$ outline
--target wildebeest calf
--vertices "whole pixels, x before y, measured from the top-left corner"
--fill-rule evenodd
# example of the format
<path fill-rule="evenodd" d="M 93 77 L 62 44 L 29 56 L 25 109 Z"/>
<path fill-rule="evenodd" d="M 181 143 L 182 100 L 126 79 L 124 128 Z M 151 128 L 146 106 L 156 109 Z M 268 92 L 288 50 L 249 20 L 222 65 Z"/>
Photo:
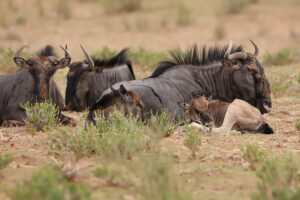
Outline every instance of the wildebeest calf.
<path fill-rule="evenodd" d="M 255 107 L 251 105 L 247 102 L 239 99 L 236 99 L 231 103 L 219 100 L 214 100 L 208 99 L 203 96 L 197 96 L 188 103 L 178 103 L 186 109 L 185 116 L 186 119 L 200 123 L 207 126 L 211 126 L 213 124 L 218 127 L 217 131 L 223 131 L 229 133 L 232 128 L 237 129 L 241 131 L 260 132 L 260 133 L 269 134 L 273 133 L 272 129 L 264 120 L 263 116 L 259 110 Z"/>

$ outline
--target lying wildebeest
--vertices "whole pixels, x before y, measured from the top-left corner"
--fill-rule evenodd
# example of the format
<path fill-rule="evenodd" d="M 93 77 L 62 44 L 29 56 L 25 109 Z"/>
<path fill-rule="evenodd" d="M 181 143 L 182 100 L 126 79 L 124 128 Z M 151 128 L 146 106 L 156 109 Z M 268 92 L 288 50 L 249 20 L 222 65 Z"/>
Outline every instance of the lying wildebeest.
<path fill-rule="evenodd" d="M 112 85 L 116 83 L 121 81 L 125 81 L 134 80 L 135 76 L 133 72 L 131 63 L 128 57 L 128 49 L 124 49 L 118 54 L 110 59 L 106 60 L 102 60 L 93 58 L 88 54 L 82 46 L 81 47 L 87 59 L 88 60 L 80 62 L 75 62 L 70 65 L 69 70 L 67 77 L 66 100 L 67 110 L 81 111 L 88 107 L 91 107 L 101 95 L 104 90 L 108 88 Z"/>
<path fill-rule="evenodd" d="M 251 105 L 247 102 L 239 99 L 235 99 L 232 103 L 230 103 L 220 100 L 208 99 L 203 96 L 197 96 L 188 103 L 180 102 L 179 101 L 179 105 L 185 109 L 185 119 L 188 120 L 197 122 L 207 126 L 215 125 L 217 127 L 221 127 L 217 130 L 229 133 L 233 128 L 242 131 L 258 132 L 268 134 L 274 133 L 272 129 L 265 121 L 262 114 L 258 109 Z"/>
<path fill-rule="evenodd" d="M 181 117 L 185 111 L 176 102 L 189 102 L 196 94 L 212 95 L 225 98 L 231 101 L 237 98 L 244 100 L 256 107 L 263 113 L 269 112 L 271 108 L 270 88 L 269 83 L 265 76 L 263 67 L 257 59 L 258 51 L 258 47 L 251 41 L 255 48 L 254 54 L 244 52 L 241 46 L 232 46 L 232 42 L 226 47 L 212 47 L 207 50 L 205 46 L 200 53 L 196 45 L 186 52 L 177 49 L 170 52 L 172 58 L 159 64 L 159 66 L 150 77 L 139 80 L 125 81 L 115 84 L 111 87 L 118 91 L 122 84 L 126 89 L 134 92 L 138 94 L 144 105 L 145 112 L 149 115 L 150 109 L 155 113 L 167 109 L 170 117 Z M 120 95 L 108 88 L 101 96 L 90 110 L 88 121 L 95 123 L 94 118 L 94 111 L 98 109 L 102 110 L 122 100 Z"/>
<path fill-rule="evenodd" d="M 58 60 L 54 55 L 52 48 L 48 46 L 43 50 L 38 53 L 38 55 L 25 59 L 19 56 L 21 52 L 26 46 L 24 46 L 15 53 L 14 60 L 17 66 L 21 68 L 20 70 L 14 73 L 0 76 L 0 124 L 8 126 L 11 125 L 17 125 L 19 126 L 24 125 L 24 120 L 27 116 L 26 111 L 19 105 L 28 102 L 32 103 L 39 102 L 50 101 L 58 106 L 60 111 L 64 105 L 63 99 L 56 84 L 53 79 L 53 76 L 56 70 L 64 68 L 68 66 L 71 60 L 71 55 L 65 48 L 61 47 L 65 52 L 65 58 Z M 62 123 L 66 124 L 71 123 L 75 124 L 74 120 L 59 113 L 59 118 Z"/>

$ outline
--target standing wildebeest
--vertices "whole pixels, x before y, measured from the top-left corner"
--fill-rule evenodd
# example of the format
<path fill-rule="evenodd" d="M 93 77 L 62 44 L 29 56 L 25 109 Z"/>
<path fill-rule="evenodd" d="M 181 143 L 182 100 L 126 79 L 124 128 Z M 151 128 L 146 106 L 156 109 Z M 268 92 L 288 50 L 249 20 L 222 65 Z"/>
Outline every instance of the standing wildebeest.
<path fill-rule="evenodd" d="M 108 88 L 112 85 L 118 82 L 123 81 L 127 81 L 135 79 L 131 63 L 127 57 L 128 53 L 128 49 L 123 49 L 120 53 L 108 60 L 92 59 L 82 46 L 81 47 L 86 57 L 87 61 L 79 62 L 75 62 L 71 64 L 67 77 L 66 100 L 67 109 L 70 110 L 81 111 L 88 107 L 91 107 L 101 95 L 104 90 Z"/>
<path fill-rule="evenodd" d="M 138 80 L 120 82 L 112 86 L 115 90 L 119 90 L 121 84 L 127 89 L 138 94 L 144 105 L 145 112 L 147 113 L 151 110 L 154 112 L 160 112 L 165 109 L 169 110 L 169 115 L 176 118 L 180 116 L 184 113 L 184 109 L 179 106 L 176 102 L 189 102 L 194 95 L 201 94 L 207 96 L 212 95 L 224 98 L 232 101 L 237 98 L 244 100 L 256 107 L 263 113 L 269 112 L 271 108 L 270 88 L 269 83 L 265 76 L 263 67 L 257 59 L 258 51 L 258 47 L 251 41 L 255 48 L 254 54 L 244 52 L 241 46 L 233 47 L 231 41 L 228 47 L 221 48 L 216 46 L 208 49 L 204 47 L 200 53 L 196 45 L 184 53 L 178 49 L 170 52 L 171 56 L 170 60 L 162 62 L 150 77 Z M 122 100 L 118 94 L 110 89 L 106 89 L 97 101 L 95 105 L 91 108 L 88 120 L 94 122 L 94 111 L 97 109 L 104 109 Z"/>
<path fill-rule="evenodd" d="M 221 100 L 209 99 L 203 96 L 197 96 L 188 103 L 181 102 L 178 104 L 186 110 L 184 115 L 186 120 L 194 121 L 207 126 L 211 126 L 212 122 L 216 127 L 221 127 L 215 130 L 222 131 L 229 133 L 232 128 L 237 129 L 241 131 L 260 132 L 260 133 L 269 134 L 273 133 L 272 129 L 265 121 L 260 111 L 255 107 L 251 105 L 247 102 L 239 99 L 236 99 L 231 103 L 226 102 Z"/>
<path fill-rule="evenodd" d="M 20 70 L 14 73 L 0 76 L 0 125 L 24 125 L 24 120 L 27 116 L 26 111 L 19 105 L 28 102 L 32 103 L 41 102 L 48 100 L 57 105 L 61 111 L 64 104 L 63 99 L 56 84 L 53 79 L 53 76 L 56 70 L 64 68 L 69 65 L 71 59 L 71 55 L 65 48 L 61 47 L 65 52 L 65 57 L 59 60 L 53 55 L 52 48 L 48 46 L 43 50 L 38 53 L 38 55 L 25 59 L 19 56 L 21 52 L 26 46 L 24 46 L 15 53 L 14 60 L 17 66 L 21 68 Z M 69 123 L 74 123 L 74 120 L 59 113 L 60 121 L 66 124 Z"/>

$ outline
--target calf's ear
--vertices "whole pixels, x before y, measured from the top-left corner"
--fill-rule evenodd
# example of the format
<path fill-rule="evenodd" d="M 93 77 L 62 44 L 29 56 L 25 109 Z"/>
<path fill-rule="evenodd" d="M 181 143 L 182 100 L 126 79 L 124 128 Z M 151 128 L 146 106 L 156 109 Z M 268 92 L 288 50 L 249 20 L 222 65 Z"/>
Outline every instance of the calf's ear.
<path fill-rule="evenodd" d="M 31 67 L 27 64 L 26 60 L 20 57 L 16 57 L 15 56 L 14 61 L 16 64 L 16 65 L 20 67 L 21 68 L 28 69 Z"/>
<path fill-rule="evenodd" d="M 124 100 L 128 100 L 128 97 L 127 90 L 122 84 L 119 89 L 119 92 L 121 96 Z"/>
<path fill-rule="evenodd" d="M 178 102 L 177 104 L 181 107 L 185 109 L 186 110 L 190 108 L 190 104 L 183 102 Z"/>

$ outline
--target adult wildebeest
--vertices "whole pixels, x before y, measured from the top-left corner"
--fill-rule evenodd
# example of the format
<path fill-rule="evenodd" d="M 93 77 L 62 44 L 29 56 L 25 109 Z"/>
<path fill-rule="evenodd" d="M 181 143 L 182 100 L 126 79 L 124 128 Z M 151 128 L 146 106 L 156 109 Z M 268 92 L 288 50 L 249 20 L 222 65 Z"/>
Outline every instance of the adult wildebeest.
<path fill-rule="evenodd" d="M 176 102 L 189 102 L 193 96 L 199 94 L 207 96 L 212 95 L 219 97 L 225 98 L 231 101 L 237 98 L 244 100 L 256 107 L 263 113 L 269 112 L 271 108 L 270 88 L 269 83 L 265 77 L 264 70 L 257 58 L 258 52 L 258 47 L 251 41 L 255 48 L 254 54 L 244 52 L 242 46 L 232 46 L 232 43 L 225 47 L 212 47 L 207 50 L 204 46 L 200 52 L 195 44 L 189 51 L 183 52 L 178 49 L 170 52 L 171 58 L 161 63 L 151 76 L 140 80 L 126 81 L 115 84 L 112 86 L 115 90 L 119 90 L 121 84 L 127 89 L 138 94 L 144 104 L 144 108 L 147 113 L 151 110 L 155 113 L 167 109 L 170 116 L 175 118 L 183 115 L 184 109 L 179 106 Z M 104 109 L 122 100 L 118 94 L 110 89 L 106 89 L 91 109 L 87 120 L 94 122 L 94 111 L 97 109 Z"/>
<path fill-rule="evenodd" d="M 65 57 L 59 60 L 54 56 L 52 48 L 48 46 L 43 50 L 38 53 L 38 55 L 25 59 L 19 56 L 21 52 L 26 46 L 24 46 L 15 53 L 14 60 L 17 66 L 21 68 L 20 70 L 14 73 L 0 76 L 0 124 L 5 125 L 24 125 L 24 120 L 27 116 L 26 111 L 19 105 L 28 102 L 32 103 L 39 102 L 50 101 L 58 106 L 60 111 L 64 105 L 63 99 L 56 84 L 53 79 L 53 76 L 56 70 L 64 68 L 69 65 L 71 59 L 71 55 L 65 48 L 61 47 L 65 52 Z M 74 120 L 59 113 L 59 118 L 62 123 L 74 123 Z"/>
<path fill-rule="evenodd" d="M 120 53 L 113 57 L 109 59 L 105 60 L 96 59 L 91 57 L 85 50 L 81 45 L 81 47 L 87 60 L 82 62 L 75 62 L 70 65 L 69 70 L 67 77 L 66 100 L 67 109 L 70 110 L 81 111 L 88 107 L 91 107 L 101 95 L 104 90 L 108 88 L 112 85 L 116 83 L 121 81 L 125 81 L 134 80 L 135 78 L 130 60 L 128 58 L 128 49 L 123 49 Z"/>
<path fill-rule="evenodd" d="M 251 105 L 247 102 L 239 99 L 235 99 L 232 103 L 220 100 L 210 99 L 203 96 L 197 96 L 188 103 L 182 102 L 178 104 L 186 110 L 184 115 L 186 120 L 193 121 L 197 122 L 203 125 L 208 126 L 214 125 L 221 128 L 214 130 L 224 132 L 228 134 L 233 128 L 242 131 L 258 132 L 266 134 L 270 134 L 274 132 L 271 127 L 264 120 L 263 116 L 257 108 Z"/>

